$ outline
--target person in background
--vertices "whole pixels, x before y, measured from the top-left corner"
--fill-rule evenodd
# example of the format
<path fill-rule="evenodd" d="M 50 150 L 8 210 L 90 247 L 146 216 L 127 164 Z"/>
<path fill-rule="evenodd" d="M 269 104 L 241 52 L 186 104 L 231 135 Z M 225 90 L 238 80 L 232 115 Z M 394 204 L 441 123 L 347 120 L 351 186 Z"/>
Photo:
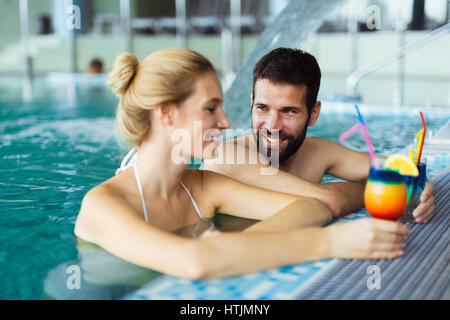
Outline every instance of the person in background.
<path fill-rule="evenodd" d="M 86 72 L 89 74 L 98 74 L 103 72 L 103 63 L 99 58 L 95 58 L 90 61 L 90 62 Z"/>

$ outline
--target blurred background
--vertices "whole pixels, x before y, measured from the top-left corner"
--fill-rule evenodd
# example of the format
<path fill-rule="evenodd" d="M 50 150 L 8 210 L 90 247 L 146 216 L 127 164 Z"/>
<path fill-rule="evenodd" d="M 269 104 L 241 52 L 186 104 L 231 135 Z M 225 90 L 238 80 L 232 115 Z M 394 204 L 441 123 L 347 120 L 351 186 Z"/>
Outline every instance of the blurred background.
<path fill-rule="evenodd" d="M 277 23 L 276 18 L 288 4 L 287 0 L 43 0 L 0 0 L 0 76 L 40 76 L 55 72 L 107 72 L 111 67 L 115 57 L 123 51 L 133 52 L 140 60 L 155 50 L 168 47 L 186 47 L 200 52 L 211 60 L 219 72 L 225 89 L 229 88 L 239 68 L 267 26 Z M 357 0 L 339 1 L 317 1 L 320 24 L 302 25 L 309 32 L 301 44 L 301 48 L 314 54 L 318 60 L 323 73 L 320 95 L 330 100 L 352 97 L 362 99 L 365 103 L 406 105 L 449 106 L 450 36 L 447 29 L 433 37 L 420 39 L 426 34 L 449 23 L 449 0 Z M 387 55 L 418 39 L 418 43 L 402 58 Z M 381 59 L 376 65 L 362 71 L 358 69 Z M 290 37 L 297 37 L 296 30 Z M 309 2 L 299 0 L 293 2 Z"/>

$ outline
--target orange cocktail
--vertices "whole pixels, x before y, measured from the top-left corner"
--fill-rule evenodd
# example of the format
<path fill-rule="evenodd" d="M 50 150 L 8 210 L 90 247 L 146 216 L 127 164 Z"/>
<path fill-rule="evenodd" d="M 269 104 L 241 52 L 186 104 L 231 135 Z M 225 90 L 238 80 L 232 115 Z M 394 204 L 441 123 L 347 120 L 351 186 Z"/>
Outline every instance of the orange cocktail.
<path fill-rule="evenodd" d="M 383 219 L 396 220 L 402 216 L 407 204 L 407 189 L 404 176 L 394 171 L 379 169 L 372 167 L 369 176 L 365 189 L 364 196 L 364 200 L 367 211 L 374 217 Z"/>

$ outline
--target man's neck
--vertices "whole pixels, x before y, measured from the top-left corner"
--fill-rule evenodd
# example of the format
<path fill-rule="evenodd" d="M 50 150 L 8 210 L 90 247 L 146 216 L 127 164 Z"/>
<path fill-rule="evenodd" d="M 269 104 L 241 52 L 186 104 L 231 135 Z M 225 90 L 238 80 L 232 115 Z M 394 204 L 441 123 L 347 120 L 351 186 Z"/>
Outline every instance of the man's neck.
<path fill-rule="evenodd" d="M 306 136 L 305 139 L 299 149 L 287 159 L 279 162 L 279 169 L 284 171 L 289 172 L 292 166 L 295 162 L 295 159 L 297 159 L 306 140 Z M 248 138 L 248 146 L 246 142 L 246 144 L 247 148 L 251 150 L 258 150 L 256 140 L 256 138 L 254 134 L 245 137 Z"/>

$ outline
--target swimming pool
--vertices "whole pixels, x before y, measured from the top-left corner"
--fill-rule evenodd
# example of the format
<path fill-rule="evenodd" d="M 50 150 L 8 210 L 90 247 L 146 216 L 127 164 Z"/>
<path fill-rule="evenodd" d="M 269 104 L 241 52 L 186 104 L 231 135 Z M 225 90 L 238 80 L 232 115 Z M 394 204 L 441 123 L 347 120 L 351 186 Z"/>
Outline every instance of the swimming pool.
<path fill-rule="evenodd" d="M 22 81 L 0 79 L 0 156 L 2 161 L 0 183 L 0 258 L 1 299 L 40 299 L 43 295 L 44 282 L 49 272 L 62 263 L 78 260 L 78 250 L 73 238 L 74 224 L 83 196 L 89 189 L 112 176 L 128 150 L 125 144 L 117 142 L 114 118 L 117 99 L 102 83 L 101 78 L 85 84 L 74 83 L 70 86 L 63 81 L 36 78 L 31 85 L 32 99 L 23 101 Z M 389 108 L 372 108 L 361 106 L 375 152 L 386 155 L 403 149 L 421 128 L 421 121 L 417 110 L 393 110 Z M 351 104 L 339 104 L 324 102 L 321 115 L 316 125 L 308 130 L 308 134 L 337 141 L 340 135 L 358 121 Z M 432 113 L 423 108 L 428 127 L 432 130 L 438 130 L 449 117 L 450 111 L 442 110 Z M 356 134 L 344 144 L 352 148 L 366 151 L 363 136 Z M 231 121 L 240 115 L 239 110 L 225 110 Z"/>

